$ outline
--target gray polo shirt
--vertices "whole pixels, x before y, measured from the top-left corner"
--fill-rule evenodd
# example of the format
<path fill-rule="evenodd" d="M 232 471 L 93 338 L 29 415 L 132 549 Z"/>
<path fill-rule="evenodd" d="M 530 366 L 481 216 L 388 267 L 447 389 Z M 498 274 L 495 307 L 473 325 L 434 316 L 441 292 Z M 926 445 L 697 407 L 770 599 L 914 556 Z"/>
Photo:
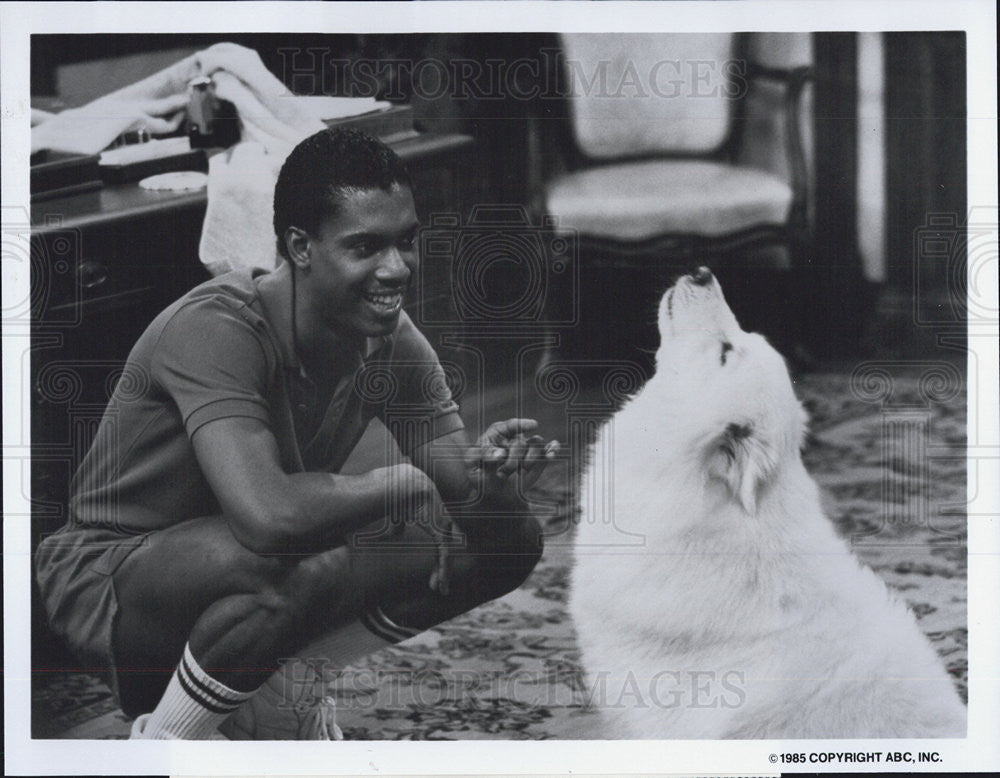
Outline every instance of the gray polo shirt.
<path fill-rule="evenodd" d="M 377 416 L 393 431 L 404 454 L 463 425 L 437 356 L 404 311 L 394 334 L 368 341 L 366 353 L 358 353 L 354 368 L 340 376 L 326 408 L 318 408 L 317 390 L 296 360 L 289 333 L 277 331 L 268 317 L 256 286 L 262 271 L 236 271 L 204 283 L 167 308 L 152 322 L 130 353 L 125 373 L 115 390 L 92 445 L 75 475 L 70 506 L 70 524 L 135 534 L 163 528 L 193 518 L 222 512 L 196 461 L 191 438 L 200 427 L 216 419 L 241 416 L 255 418 L 268 425 L 276 439 L 285 472 L 338 471 L 372 419 Z"/>

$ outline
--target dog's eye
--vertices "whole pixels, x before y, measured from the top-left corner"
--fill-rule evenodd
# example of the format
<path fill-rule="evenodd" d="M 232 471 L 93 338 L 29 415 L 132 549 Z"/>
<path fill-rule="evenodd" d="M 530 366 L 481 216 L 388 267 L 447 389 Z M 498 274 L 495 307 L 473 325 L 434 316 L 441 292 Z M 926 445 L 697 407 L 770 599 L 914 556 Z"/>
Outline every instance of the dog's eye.
<path fill-rule="evenodd" d="M 725 366 L 727 359 L 727 355 L 733 348 L 732 344 L 725 340 L 721 345 L 720 364 Z"/>

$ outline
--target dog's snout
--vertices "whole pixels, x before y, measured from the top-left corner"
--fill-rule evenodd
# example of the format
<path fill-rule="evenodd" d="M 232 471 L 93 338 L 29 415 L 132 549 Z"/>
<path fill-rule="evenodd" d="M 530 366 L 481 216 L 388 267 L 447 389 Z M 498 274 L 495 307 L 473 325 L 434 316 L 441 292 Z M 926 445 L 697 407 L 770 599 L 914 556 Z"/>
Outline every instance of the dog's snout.
<path fill-rule="evenodd" d="M 692 281 L 697 285 L 702 286 L 706 286 L 711 283 L 713 276 L 712 272 L 706 266 L 701 266 L 691 275 Z"/>

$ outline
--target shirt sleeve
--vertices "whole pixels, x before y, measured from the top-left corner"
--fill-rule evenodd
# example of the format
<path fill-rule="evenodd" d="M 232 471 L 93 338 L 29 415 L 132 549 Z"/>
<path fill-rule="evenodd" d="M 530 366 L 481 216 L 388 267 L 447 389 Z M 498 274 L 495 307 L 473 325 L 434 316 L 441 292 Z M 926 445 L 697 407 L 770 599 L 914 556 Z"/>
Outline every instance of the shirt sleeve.
<path fill-rule="evenodd" d="M 386 368 L 390 372 L 391 396 L 380 406 L 379 417 L 394 436 L 402 452 L 407 456 L 421 446 L 439 437 L 464 428 L 457 403 L 454 399 L 439 358 L 427 340 L 404 313 L 397 328 Z"/>
<path fill-rule="evenodd" d="M 210 298 L 191 303 L 177 311 L 164 328 L 154 350 L 151 364 L 152 378 L 172 399 L 178 408 L 189 438 L 204 424 L 221 418 L 248 417 L 270 422 L 269 404 L 267 400 L 268 362 L 261 334 L 247 318 L 220 300 Z"/>

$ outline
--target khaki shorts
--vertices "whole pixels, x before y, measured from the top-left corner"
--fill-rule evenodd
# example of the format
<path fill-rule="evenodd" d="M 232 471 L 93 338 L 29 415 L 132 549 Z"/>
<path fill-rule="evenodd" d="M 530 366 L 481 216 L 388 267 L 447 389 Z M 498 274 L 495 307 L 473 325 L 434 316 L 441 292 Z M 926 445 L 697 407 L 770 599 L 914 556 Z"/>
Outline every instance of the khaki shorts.
<path fill-rule="evenodd" d="M 113 638 L 118 606 L 114 583 L 114 574 L 122 563 L 132 552 L 145 544 L 147 535 L 129 535 L 104 529 L 66 527 L 41 542 L 36 554 L 36 577 L 51 629 L 64 639 L 86 670 L 105 674 L 117 698 L 118 690 Z"/>

